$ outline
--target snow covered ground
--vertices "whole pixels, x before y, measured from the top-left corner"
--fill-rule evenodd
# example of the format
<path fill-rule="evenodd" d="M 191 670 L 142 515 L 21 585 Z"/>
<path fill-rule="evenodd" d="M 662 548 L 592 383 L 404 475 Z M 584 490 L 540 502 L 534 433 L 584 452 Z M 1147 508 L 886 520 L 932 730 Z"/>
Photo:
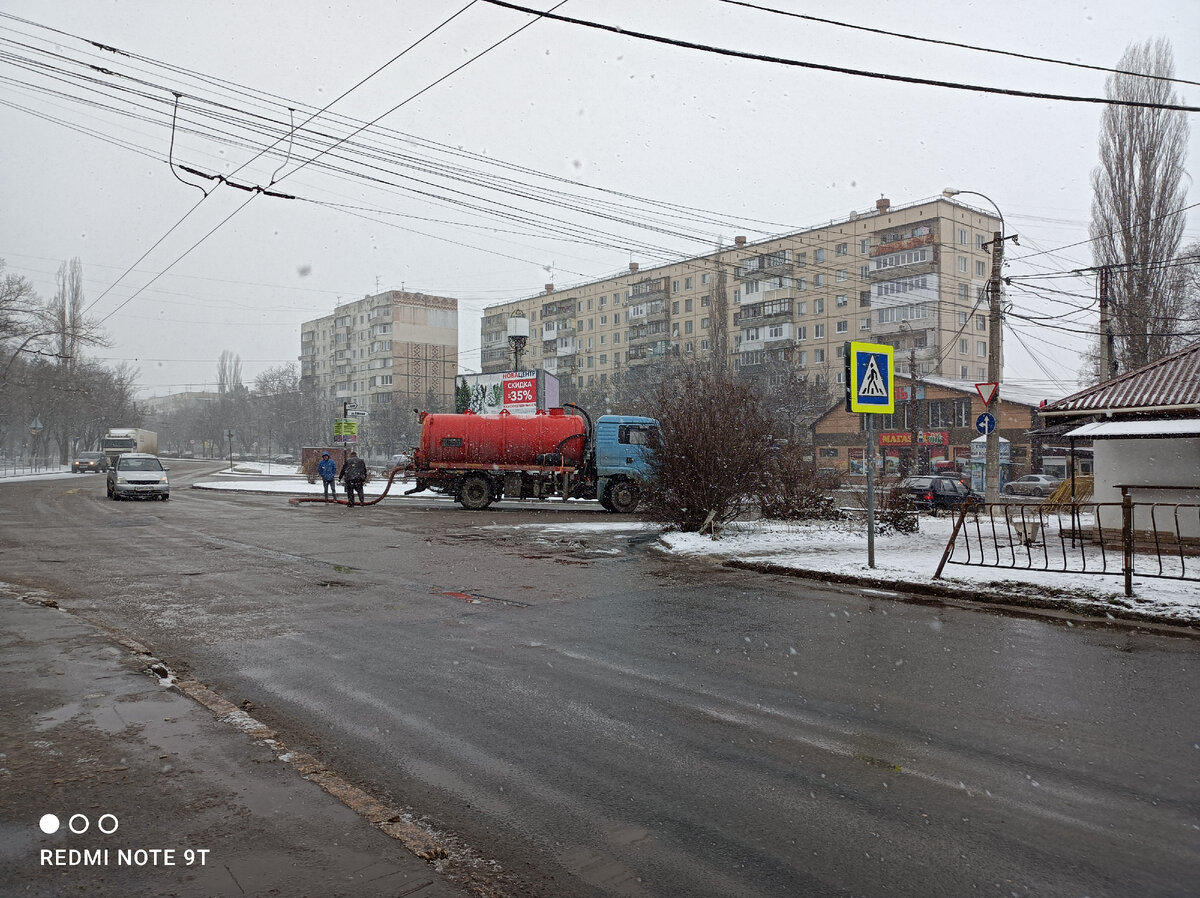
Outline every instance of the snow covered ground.
<path fill-rule="evenodd" d="M 759 521 L 731 524 L 717 541 L 696 534 L 662 533 L 655 547 L 674 556 L 758 566 L 783 573 L 800 572 L 863 583 L 882 589 L 915 589 L 968 599 L 1067 608 L 1085 613 L 1200 625 L 1200 582 L 1134 575 L 1132 597 L 1125 597 L 1123 576 L 947 564 L 939 581 L 933 578 L 954 524 L 948 516 L 922 516 L 919 533 L 878 535 L 875 540 L 875 567 L 869 567 L 866 532 L 862 524 L 822 525 Z M 300 496 L 321 496 L 321 483 L 311 484 L 291 466 L 242 465 L 197 484 L 196 488 Z M 649 525 L 622 520 L 521 525 L 550 535 L 653 528 Z M 401 494 L 412 484 L 395 482 L 386 503 L 407 501 Z M 367 496 L 379 496 L 387 480 L 377 478 L 365 486 Z M 35 475 L 38 479 L 81 476 L 68 473 Z M 1188 571 L 1195 575 L 1200 559 Z M 26 478 L 0 478 L 0 483 Z"/>

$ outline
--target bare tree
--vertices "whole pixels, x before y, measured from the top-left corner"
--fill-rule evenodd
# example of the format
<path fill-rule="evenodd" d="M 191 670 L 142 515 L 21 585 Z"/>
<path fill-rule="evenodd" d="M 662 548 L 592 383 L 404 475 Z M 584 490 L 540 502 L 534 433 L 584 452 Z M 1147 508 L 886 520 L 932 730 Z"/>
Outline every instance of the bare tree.
<path fill-rule="evenodd" d="M 652 518 L 686 532 L 711 530 L 716 536 L 720 526 L 735 518 L 755 498 L 767 467 L 770 426 L 753 385 L 707 363 L 680 363 L 658 382 L 654 403 L 661 424 L 662 443 L 653 457 L 654 486 L 648 498 L 647 513 Z"/>
<path fill-rule="evenodd" d="M 1122 371 L 1140 367 L 1170 352 L 1178 334 L 1183 295 L 1181 281 L 1169 266 L 1179 247 L 1185 222 L 1186 187 L 1183 183 L 1189 127 L 1184 111 L 1111 105 L 1105 109 L 1099 146 L 1100 164 L 1092 173 L 1093 196 L 1091 233 L 1097 266 L 1112 266 L 1111 295 L 1117 357 Z M 1117 68 L 1142 74 L 1113 74 L 1106 81 L 1107 98 L 1161 104 L 1180 102 L 1169 79 L 1175 74 L 1171 44 L 1162 38 L 1129 45 Z"/>
<path fill-rule="evenodd" d="M 241 362 L 240 357 L 228 350 L 223 350 L 220 355 L 218 361 L 218 393 L 223 395 L 234 390 L 242 384 Z"/>

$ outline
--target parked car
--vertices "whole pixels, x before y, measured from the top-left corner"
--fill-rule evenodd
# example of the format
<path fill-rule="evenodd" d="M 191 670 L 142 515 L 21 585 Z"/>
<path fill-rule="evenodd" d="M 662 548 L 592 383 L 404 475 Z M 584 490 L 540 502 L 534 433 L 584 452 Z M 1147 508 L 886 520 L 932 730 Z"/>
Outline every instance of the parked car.
<path fill-rule="evenodd" d="M 392 455 L 388 462 L 388 470 L 397 467 L 406 467 L 412 463 L 412 455 L 406 452 Z"/>
<path fill-rule="evenodd" d="M 927 510 L 936 515 L 937 511 L 944 509 L 950 510 L 960 508 L 963 504 L 972 505 L 978 503 L 978 498 L 962 483 L 954 477 L 942 476 L 911 476 L 904 479 L 889 492 L 890 501 L 895 502 L 906 496 L 918 510 Z"/>
<path fill-rule="evenodd" d="M 1062 479 L 1043 474 L 1029 474 L 1007 482 L 1001 489 L 1001 493 L 1005 495 L 1011 495 L 1045 497 L 1049 495 L 1061 484 Z"/>
<path fill-rule="evenodd" d="M 165 500 L 169 499 L 169 481 L 166 469 L 157 456 L 143 453 L 127 453 L 119 456 L 107 473 L 107 496 L 114 500 L 128 497 L 143 496 Z"/>
<path fill-rule="evenodd" d="M 107 458 L 103 452 L 93 451 L 86 451 L 79 453 L 72 463 L 72 473 L 106 472 L 109 466 Z"/>

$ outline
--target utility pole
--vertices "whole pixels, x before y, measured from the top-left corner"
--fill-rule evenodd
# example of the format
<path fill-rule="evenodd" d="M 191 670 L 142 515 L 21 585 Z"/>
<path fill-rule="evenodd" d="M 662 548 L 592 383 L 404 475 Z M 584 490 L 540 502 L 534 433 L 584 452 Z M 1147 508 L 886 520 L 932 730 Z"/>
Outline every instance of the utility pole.
<path fill-rule="evenodd" d="M 989 330 L 988 381 L 996 386 L 985 410 L 990 413 L 999 396 L 1002 364 L 1002 311 L 1001 296 L 1003 252 L 1003 240 L 1010 239 L 1019 245 L 1016 234 L 1004 237 L 1004 219 L 998 205 L 986 195 L 978 192 L 947 187 L 941 193 L 948 198 L 962 194 L 970 194 L 984 198 L 995 208 L 1002 230 L 993 232 L 993 240 L 982 247 L 991 246 L 992 258 L 991 274 L 988 285 L 989 297 Z M 998 423 L 986 434 L 985 489 L 985 499 L 989 504 L 997 502 L 999 497 L 999 448 L 998 415 L 992 414 Z"/>
<path fill-rule="evenodd" d="M 992 413 L 991 406 L 998 402 L 1001 374 L 1002 307 L 1000 294 L 1004 236 L 1001 231 L 995 231 L 991 242 L 992 256 L 991 276 L 989 282 L 989 334 L 988 381 L 996 385 L 987 412 Z M 985 501 L 990 504 L 999 501 L 999 438 L 998 417 L 993 413 L 998 423 L 986 434 L 985 483 Z"/>
<path fill-rule="evenodd" d="M 908 407 L 910 422 L 912 474 L 921 474 L 925 473 L 921 460 L 918 441 L 919 431 L 919 408 L 917 404 L 916 365 L 916 357 L 915 334 L 910 348 L 909 371 L 909 400 Z"/>
<path fill-rule="evenodd" d="M 1117 370 L 1117 361 L 1115 357 L 1114 337 L 1111 320 L 1109 316 L 1109 307 L 1111 283 L 1111 266 L 1101 266 L 1099 274 L 1099 335 L 1100 339 L 1099 354 L 1099 382 L 1104 382 L 1116 376 Z"/>

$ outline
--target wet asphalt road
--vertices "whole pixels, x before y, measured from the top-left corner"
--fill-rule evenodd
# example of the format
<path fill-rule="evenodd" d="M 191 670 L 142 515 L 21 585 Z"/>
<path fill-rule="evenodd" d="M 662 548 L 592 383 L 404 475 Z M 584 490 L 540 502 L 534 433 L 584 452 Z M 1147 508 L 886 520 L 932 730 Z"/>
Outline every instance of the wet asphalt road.
<path fill-rule="evenodd" d="M 214 494 L 180 488 L 202 464 L 173 462 L 171 502 L 108 502 L 99 476 L 4 486 L 0 494 L 4 579 L 53 587 L 66 608 L 132 635 L 234 703 L 253 702 L 254 715 L 352 782 L 421 816 L 443 835 L 454 865 L 484 893 L 554 895 L 1194 895 L 1200 881 L 1200 701 L 1196 693 L 1199 641 L 1100 625 L 1044 621 L 904 601 L 843 587 L 686 564 L 655 556 L 633 518 L 614 518 L 596 509 L 503 505 L 478 514 L 453 505 L 409 499 L 366 509 L 290 504 L 276 495 Z M 572 523 L 630 522 L 630 530 L 600 533 L 570 527 Z"/>

